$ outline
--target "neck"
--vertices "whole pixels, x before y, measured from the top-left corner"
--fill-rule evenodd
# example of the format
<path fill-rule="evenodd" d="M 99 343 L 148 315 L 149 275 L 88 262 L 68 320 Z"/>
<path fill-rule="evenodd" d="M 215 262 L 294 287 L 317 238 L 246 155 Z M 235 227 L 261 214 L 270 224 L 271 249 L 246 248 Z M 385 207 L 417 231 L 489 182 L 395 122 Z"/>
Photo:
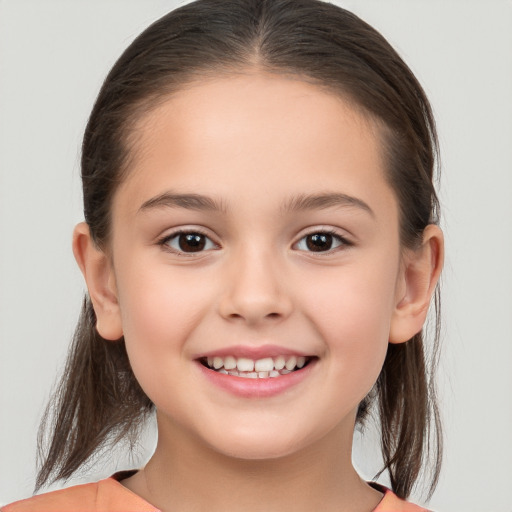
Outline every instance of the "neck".
<path fill-rule="evenodd" d="M 187 439 L 187 434 L 174 427 L 169 429 L 159 423 L 159 441 L 155 453 L 144 469 L 135 475 L 125 485 L 164 512 L 189 512 L 201 510 L 216 512 L 231 510 L 243 510 L 247 512 L 303 512 L 320 508 L 325 512 L 368 512 L 374 509 L 382 495 L 371 488 L 358 476 L 351 463 L 352 431 L 336 430 L 300 451 L 288 456 L 268 460 L 243 460 L 220 454 L 195 439 Z"/>

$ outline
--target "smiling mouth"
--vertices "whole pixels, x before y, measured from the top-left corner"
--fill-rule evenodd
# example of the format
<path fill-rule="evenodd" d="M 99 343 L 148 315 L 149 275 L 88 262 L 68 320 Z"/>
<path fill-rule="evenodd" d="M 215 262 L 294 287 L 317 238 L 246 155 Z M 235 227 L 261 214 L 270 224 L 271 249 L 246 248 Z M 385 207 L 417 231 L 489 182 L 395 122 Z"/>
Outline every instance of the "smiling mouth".
<path fill-rule="evenodd" d="M 211 370 L 222 374 L 245 378 L 250 378 L 254 379 L 263 378 L 276 378 L 299 370 L 310 364 L 314 357 L 298 356 L 285 356 L 269 357 L 256 360 L 241 357 L 237 358 L 233 356 L 221 357 L 216 356 L 214 357 L 204 357 L 199 360 L 202 365 Z"/>

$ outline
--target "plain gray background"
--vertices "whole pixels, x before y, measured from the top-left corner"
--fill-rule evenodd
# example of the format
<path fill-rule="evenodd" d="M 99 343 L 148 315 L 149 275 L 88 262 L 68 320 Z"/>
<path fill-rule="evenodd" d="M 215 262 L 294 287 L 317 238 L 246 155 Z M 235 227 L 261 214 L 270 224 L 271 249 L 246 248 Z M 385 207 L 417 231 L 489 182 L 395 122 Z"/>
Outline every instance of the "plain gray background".
<path fill-rule="evenodd" d="M 447 257 L 443 280 L 443 355 L 439 378 L 446 435 L 444 468 L 440 484 L 429 506 L 438 511 L 511 512 L 509 495 L 512 476 L 512 0 L 355 0 L 337 2 L 360 15 L 384 34 L 417 74 L 432 101 L 439 127 L 443 164 L 441 195 Z M 40 415 L 62 363 L 80 307 L 84 287 L 70 249 L 72 227 L 82 219 L 78 164 L 81 133 L 102 80 L 118 55 L 143 28 L 181 2 L 157 0 L 0 0 L 0 504 L 31 495 L 35 471 L 35 436 Z M 371 477 L 376 464 L 365 462 L 365 456 L 376 451 L 371 435 L 367 442 L 356 441 L 355 458 L 365 477 Z M 112 461 L 91 469 L 81 480 L 105 477 L 117 469 L 137 464 L 113 455 Z"/>

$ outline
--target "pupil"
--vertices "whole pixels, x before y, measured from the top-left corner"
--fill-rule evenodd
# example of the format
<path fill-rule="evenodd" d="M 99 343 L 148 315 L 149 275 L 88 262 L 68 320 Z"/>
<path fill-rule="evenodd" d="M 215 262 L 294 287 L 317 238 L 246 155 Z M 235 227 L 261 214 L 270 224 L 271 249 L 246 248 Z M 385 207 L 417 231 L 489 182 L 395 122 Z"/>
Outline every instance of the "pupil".
<path fill-rule="evenodd" d="M 319 252 L 323 250 L 329 250 L 332 245 L 332 235 L 327 234 L 315 234 L 308 236 L 307 240 L 307 244 L 308 248 L 312 251 Z"/>
<path fill-rule="evenodd" d="M 200 234 L 194 233 L 190 233 L 188 234 L 181 234 L 179 240 L 179 245 L 181 250 L 185 252 L 193 252 L 202 250 L 204 248 L 205 244 L 204 236 Z"/>

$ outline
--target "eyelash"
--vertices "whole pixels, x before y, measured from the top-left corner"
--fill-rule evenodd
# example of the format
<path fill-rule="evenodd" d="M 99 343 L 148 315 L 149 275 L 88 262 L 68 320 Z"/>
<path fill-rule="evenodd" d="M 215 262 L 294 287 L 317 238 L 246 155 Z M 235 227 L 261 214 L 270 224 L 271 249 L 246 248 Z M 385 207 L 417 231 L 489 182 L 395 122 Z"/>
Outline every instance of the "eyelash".
<path fill-rule="evenodd" d="M 199 229 L 194 229 L 192 230 L 180 230 L 170 234 L 160 239 L 157 243 L 166 250 L 181 257 L 195 257 L 205 251 L 203 250 L 189 253 L 170 247 L 169 242 L 172 240 L 177 238 L 182 235 L 199 235 L 207 239 L 218 249 L 219 245 L 212 241 L 208 235 Z M 349 247 L 353 246 L 353 243 L 335 231 L 333 230 L 318 230 L 305 234 L 296 244 L 300 243 L 308 237 L 315 235 L 327 235 L 338 241 L 338 246 L 325 251 L 303 251 L 306 252 L 310 252 L 314 254 L 331 254 L 340 247 Z"/>
<path fill-rule="evenodd" d="M 165 236 L 156 243 L 161 246 L 166 250 L 181 257 L 195 257 L 203 251 L 193 252 L 188 253 L 183 251 L 172 248 L 169 244 L 170 241 L 182 235 L 199 235 L 207 239 L 218 249 L 218 244 L 215 244 L 206 233 L 199 229 L 192 229 L 190 230 L 180 230 Z"/>
<path fill-rule="evenodd" d="M 316 235 L 327 235 L 338 241 L 339 245 L 326 251 L 317 251 L 319 252 L 311 251 L 304 251 L 306 252 L 310 252 L 314 254 L 323 255 L 321 254 L 329 255 L 331 254 L 341 247 L 345 247 L 345 248 L 353 246 L 352 242 L 332 229 L 331 230 L 327 229 L 328 230 L 323 230 L 313 231 L 304 235 L 297 243 L 299 243 L 311 236 Z"/>

